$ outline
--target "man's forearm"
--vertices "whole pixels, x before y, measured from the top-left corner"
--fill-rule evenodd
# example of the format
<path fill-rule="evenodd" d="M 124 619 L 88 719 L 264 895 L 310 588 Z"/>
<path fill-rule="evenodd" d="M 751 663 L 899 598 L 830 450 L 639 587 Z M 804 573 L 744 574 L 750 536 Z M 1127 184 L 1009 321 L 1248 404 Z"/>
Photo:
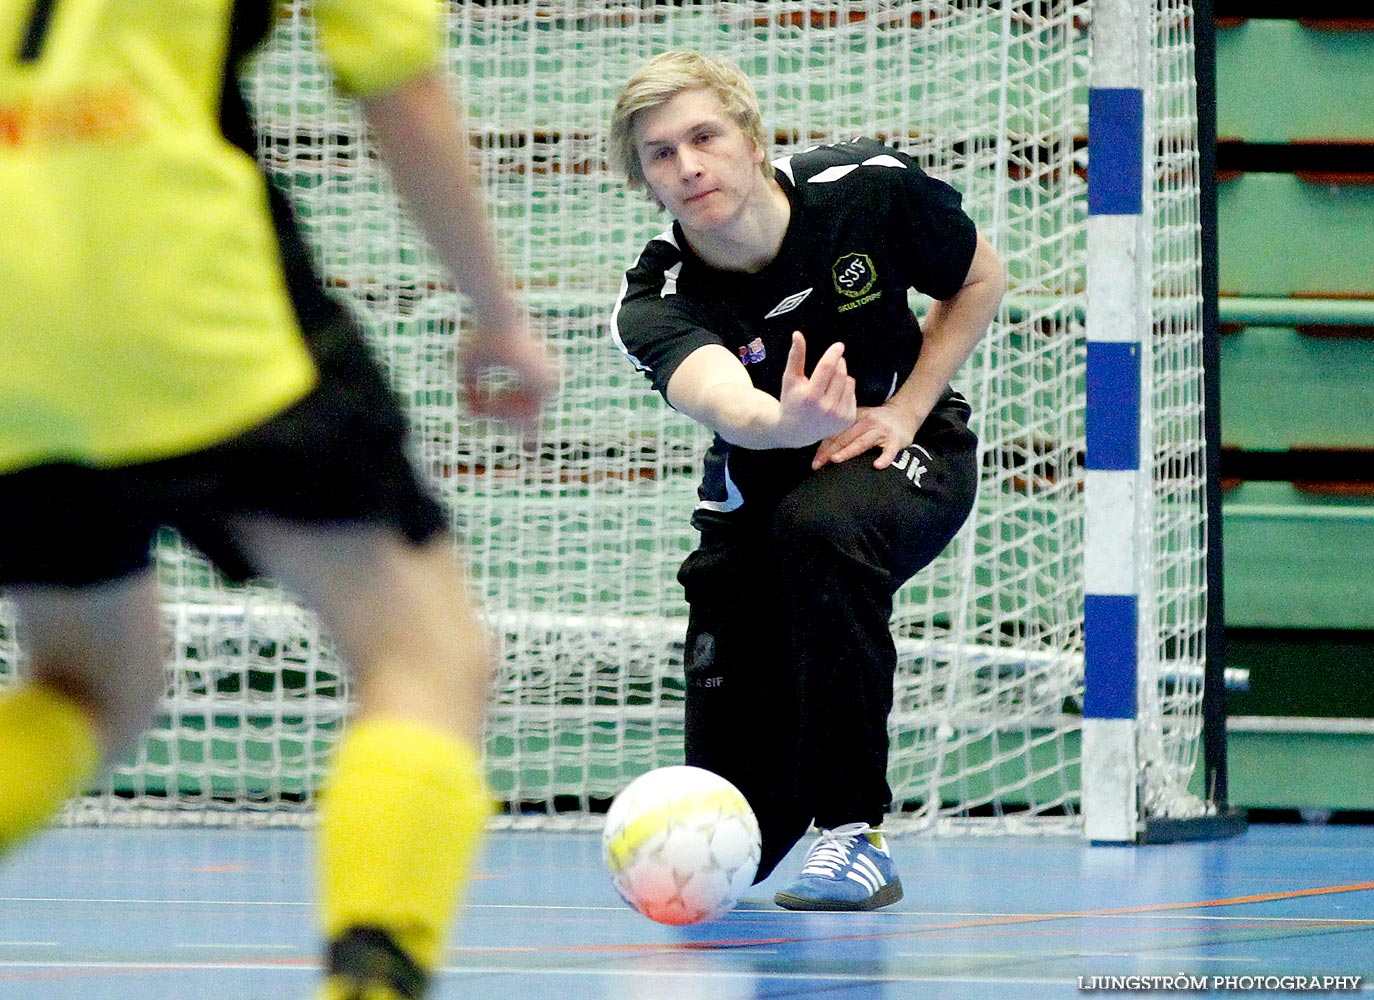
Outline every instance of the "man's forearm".
<path fill-rule="evenodd" d="M 453 101 L 442 73 L 436 70 L 385 94 L 362 99 L 360 103 L 397 188 L 438 256 L 478 314 L 479 326 L 503 329 L 517 319 L 475 173 L 470 163 L 470 150 L 463 117 Z"/>
<path fill-rule="evenodd" d="M 704 387 L 677 408 L 721 436 L 728 443 L 742 447 L 759 450 L 802 446 L 810 441 L 793 442 L 787 439 L 781 421 L 781 407 L 778 400 L 752 386 L 733 383 L 718 383 Z"/>
<path fill-rule="evenodd" d="M 937 303 L 927 315 L 921 354 L 910 375 L 888 402 L 914 417 L 917 427 L 923 421 L 974 349 L 986 330 L 990 318 L 984 318 L 982 309 L 964 308 L 952 301 Z"/>
<path fill-rule="evenodd" d="M 707 426 L 731 444 L 754 449 L 793 448 L 813 444 L 851 424 L 855 414 L 854 380 L 848 376 L 843 344 L 837 343 L 827 347 L 809 377 L 805 372 L 806 343 L 801 333 L 794 332 L 786 363 L 780 399 L 754 387 L 740 363 L 722 346 L 710 345 L 693 352 L 679 365 L 668 386 L 668 400 L 674 407 Z"/>
<path fill-rule="evenodd" d="M 1005 279 L 999 265 L 987 276 L 968 283 L 952 299 L 935 302 L 924 318 L 922 351 L 910 375 L 889 400 L 888 404 L 901 410 L 913 423 L 913 433 L 921 425 L 947 387 L 974 350 L 995 317 L 1005 290 Z"/>

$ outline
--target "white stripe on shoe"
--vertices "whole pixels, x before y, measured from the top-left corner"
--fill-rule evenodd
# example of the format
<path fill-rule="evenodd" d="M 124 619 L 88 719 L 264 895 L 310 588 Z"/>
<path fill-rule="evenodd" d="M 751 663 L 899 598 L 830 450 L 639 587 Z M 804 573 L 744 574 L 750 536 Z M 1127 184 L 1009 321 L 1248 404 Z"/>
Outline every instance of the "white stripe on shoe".
<path fill-rule="evenodd" d="M 860 855 L 855 858 L 854 869 L 869 877 L 874 891 L 886 883 L 887 879 L 871 859 L 864 855 Z"/>
<path fill-rule="evenodd" d="M 880 881 L 874 881 L 872 877 L 868 873 L 855 870 L 846 874 L 846 878 L 861 885 L 871 894 L 877 891 L 883 883 Z"/>

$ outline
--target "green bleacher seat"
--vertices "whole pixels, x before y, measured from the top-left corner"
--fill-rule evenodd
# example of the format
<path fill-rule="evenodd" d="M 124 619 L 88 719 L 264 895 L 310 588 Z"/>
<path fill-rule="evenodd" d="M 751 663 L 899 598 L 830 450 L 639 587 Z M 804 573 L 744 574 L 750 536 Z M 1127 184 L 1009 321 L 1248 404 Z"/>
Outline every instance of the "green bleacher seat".
<path fill-rule="evenodd" d="M 1374 498 L 1310 494 L 1282 482 L 1248 482 L 1226 494 L 1223 505 L 1223 526 L 1226 616 L 1228 627 L 1336 629 L 1374 629 Z"/>
<path fill-rule="evenodd" d="M 1247 173 L 1218 184 L 1220 289 L 1225 295 L 1353 295 L 1374 297 L 1374 184 L 1310 184 L 1291 174 Z"/>
<path fill-rule="evenodd" d="M 1374 139 L 1374 31 L 1332 30 L 1303 25 L 1295 20 L 1253 18 L 1217 32 L 1218 130 L 1220 137 L 1276 143 L 1307 139 Z"/>
<path fill-rule="evenodd" d="M 1354 448 L 1374 446 L 1374 337 L 1352 335 L 1347 337 L 1307 336 L 1292 328 L 1250 327 L 1221 338 L 1221 400 L 1222 436 L 1224 445 L 1247 450 L 1280 451 L 1295 447 Z"/>

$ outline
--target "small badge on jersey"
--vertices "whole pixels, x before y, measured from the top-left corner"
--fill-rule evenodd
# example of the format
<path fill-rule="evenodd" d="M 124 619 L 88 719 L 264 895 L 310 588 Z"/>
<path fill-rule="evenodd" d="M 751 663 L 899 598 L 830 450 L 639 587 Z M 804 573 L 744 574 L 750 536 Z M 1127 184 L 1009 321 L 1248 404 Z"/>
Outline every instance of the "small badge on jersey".
<path fill-rule="evenodd" d="M 848 253 L 839 258 L 832 266 L 832 276 L 836 290 L 843 296 L 851 300 L 840 306 L 838 311 L 846 312 L 875 300 L 881 297 L 881 289 L 873 290 L 877 280 L 876 269 L 871 258 L 867 254 L 857 253 Z"/>
<path fill-rule="evenodd" d="M 756 337 L 746 345 L 741 346 L 737 349 L 742 362 L 746 365 L 759 362 L 766 358 L 766 350 L 761 338 Z"/>

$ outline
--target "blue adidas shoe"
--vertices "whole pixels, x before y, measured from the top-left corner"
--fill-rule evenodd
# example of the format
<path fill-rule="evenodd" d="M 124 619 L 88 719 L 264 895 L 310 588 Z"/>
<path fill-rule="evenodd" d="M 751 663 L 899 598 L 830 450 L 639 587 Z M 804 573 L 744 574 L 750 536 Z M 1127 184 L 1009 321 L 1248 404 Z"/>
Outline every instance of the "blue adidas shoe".
<path fill-rule="evenodd" d="M 902 899 L 903 891 L 883 834 L 864 823 L 852 823 L 823 831 L 808 853 L 799 878 L 775 895 L 776 905 L 792 910 L 843 911 L 867 911 L 887 906 Z"/>

